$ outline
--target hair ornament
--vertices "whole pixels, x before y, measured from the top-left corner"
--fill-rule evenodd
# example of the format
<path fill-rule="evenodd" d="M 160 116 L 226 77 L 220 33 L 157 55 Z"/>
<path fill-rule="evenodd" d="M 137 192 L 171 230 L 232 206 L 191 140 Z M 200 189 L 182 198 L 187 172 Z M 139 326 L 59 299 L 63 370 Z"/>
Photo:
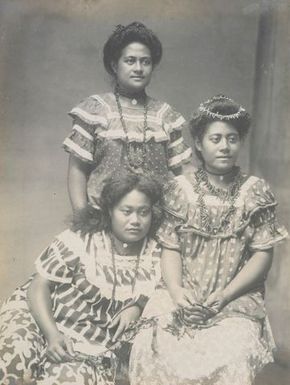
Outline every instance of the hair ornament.
<path fill-rule="evenodd" d="M 211 111 L 208 106 L 215 102 L 223 101 L 224 100 L 228 101 L 232 103 L 236 103 L 230 98 L 223 95 L 217 95 L 200 104 L 198 108 L 198 112 L 202 114 L 204 114 L 211 118 L 215 119 L 224 120 L 229 120 L 238 119 L 242 114 L 246 112 L 247 111 L 243 108 L 245 107 L 240 106 L 237 112 L 230 114 L 223 114 L 216 112 Z"/>
<path fill-rule="evenodd" d="M 118 24 L 117 26 L 116 24 L 115 31 L 114 29 L 113 33 L 118 33 L 122 32 L 125 28 L 126 27 L 120 24 Z"/>

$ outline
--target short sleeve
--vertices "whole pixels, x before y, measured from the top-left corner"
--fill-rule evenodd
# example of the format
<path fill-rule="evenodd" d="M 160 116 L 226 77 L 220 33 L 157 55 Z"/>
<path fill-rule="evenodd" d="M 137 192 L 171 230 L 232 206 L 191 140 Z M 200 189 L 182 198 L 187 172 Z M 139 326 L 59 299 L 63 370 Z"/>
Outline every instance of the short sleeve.
<path fill-rule="evenodd" d="M 105 129 L 108 125 L 104 106 L 102 102 L 102 98 L 97 96 L 91 96 L 85 99 L 68 113 L 73 119 L 72 131 L 64 141 L 63 146 L 65 150 L 87 163 L 94 163 L 96 155 L 96 141 L 98 132 Z"/>
<path fill-rule="evenodd" d="M 181 251 L 181 247 L 180 238 L 178 232 L 179 227 L 183 225 L 186 221 L 188 206 L 186 196 L 180 184 L 175 180 L 166 185 L 164 189 L 164 217 L 161 225 L 156 233 L 156 237 L 159 243 L 164 247 L 170 249 Z"/>
<path fill-rule="evenodd" d="M 181 165 L 190 161 L 192 156 L 192 149 L 185 144 L 182 133 L 182 129 L 183 131 L 187 125 L 185 120 L 182 115 L 173 108 L 169 106 L 164 117 L 164 125 L 165 129 L 169 135 L 170 140 L 168 146 L 168 166 L 170 169 L 174 169 L 181 166 Z"/>
<path fill-rule="evenodd" d="M 84 251 L 83 243 L 80 237 L 75 233 L 69 230 L 67 230 L 56 237 L 49 247 L 44 250 L 35 262 L 36 269 L 39 274 L 48 280 L 60 283 L 71 283 L 73 276 L 75 267 Z"/>
<path fill-rule="evenodd" d="M 252 190 L 251 205 L 252 209 L 250 215 L 250 221 L 249 225 L 252 230 L 252 236 L 248 247 L 253 251 L 264 250 L 271 248 L 281 241 L 287 238 L 288 234 L 284 226 L 279 225 L 276 214 L 276 209 L 277 203 L 275 197 L 268 184 L 263 179 L 259 179 Z"/>

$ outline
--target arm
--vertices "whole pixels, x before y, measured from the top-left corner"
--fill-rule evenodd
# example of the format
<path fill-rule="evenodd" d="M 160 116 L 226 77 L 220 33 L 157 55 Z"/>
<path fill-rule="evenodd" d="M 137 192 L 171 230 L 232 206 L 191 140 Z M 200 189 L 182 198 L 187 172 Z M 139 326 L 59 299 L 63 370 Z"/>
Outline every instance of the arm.
<path fill-rule="evenodd" d="M 242 269 L 236 276 L 226 287 L 223 291 L 219 292 L 215 292 L 211 294 L 206 302 L 206 305 L 211 306 L 215 308 L 219 311 L 228 303 L 246 293 L 257 286 L 260 282 L 264 282 L 270 269 L 272 263 L 273 253 L 273 249 L 267 249 L 269 250 L 255 252 L 246 264 Z"/>
<path fill-rule="evenodd" d="M 193 293 L 189 289 L 183 288 L 182 277 L 182 261 L 181 256 L 179 251 L 164 248 L 162 252 L 161 259 L 161 273 L 170 295 L 174 303 L 179 307 L 187 307 L 192 305 L 196 302 Z"/>
<path fill-rule="evenodd" d="M 166 284 L 171 297 L 175 305 L 183 309 L 183 319 L 185 323 L 203 323 L 204 319 L 210 315 L 208 309 L 201 307 L 196 301 L 196 299 L 192 290 L 183 287 L 182 278 L 182 261 L 181 256 L 179 251 L 164 248 L 162 252 L 161 261 L 161 268 L 162 276 Z"/>
<path fill-rule="evenodd" d="M 74 212 L 79 211 L 83 209 L 87 206 L 87 182 L 89 174 L 91 170 L 90 165 L 71 154 L 69 159 L 68 178 L 68 189 L 71 202 L 72 206 Z"/>
<path fill-rule="evenodd" d="M 28 304 L 32 314 L 36 321 L 41 331 L 47 340 L 48 343 L 47 354 L 50 359 L 55 362 L 70 361 L 74 354 L 71 342 L 59 332 L 55 321 L 53 317 L 51 295 L 51 289 L 54 284 L 50 281 L 47 280 L 38 274 L 36 274 L 28 289 L 27 294 Z"/>

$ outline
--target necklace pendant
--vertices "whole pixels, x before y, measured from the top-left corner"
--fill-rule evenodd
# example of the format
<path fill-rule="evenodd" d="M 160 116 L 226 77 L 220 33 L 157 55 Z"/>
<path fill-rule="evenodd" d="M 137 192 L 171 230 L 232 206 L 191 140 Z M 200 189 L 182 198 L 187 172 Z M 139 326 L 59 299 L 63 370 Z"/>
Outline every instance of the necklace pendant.
<path fill-rule="evenodd" d="M 131 101 L 131 104 L 135 106 L 136 106 L 138 102 L 137 101 L 134 97 Z"/>
<path fill-rule="evenodd" d="M 127 154 L 130 165 L 136 168 L 138 168 L 142 166 L 144 162 L 144 150 L 143 148 L 144 144 L 142 143 L 130 143 L 128 146 L 127 152 L 129 152 Z"/>

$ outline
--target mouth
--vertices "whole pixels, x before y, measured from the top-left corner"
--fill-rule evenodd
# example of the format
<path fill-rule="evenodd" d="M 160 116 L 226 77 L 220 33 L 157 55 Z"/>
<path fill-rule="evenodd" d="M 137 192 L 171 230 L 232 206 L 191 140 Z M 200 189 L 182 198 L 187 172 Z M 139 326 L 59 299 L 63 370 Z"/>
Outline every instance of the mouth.
<path fill-rule="evenodd" d="M 215 158 L 219 159 L 223 159 L 222 160 L 224 159 L 227 160 L 233 158 L 230 156 L 219 156 Z"/>
<path fill-rule="evenodd" d="M 141 229 L 139 228 L 130 228 L 126 230 L 128 232 L 133 234 L 137 234 L 140 233 Z"/>
<path fill-rule="evenodd" d="M 143 80 L 145 78 L 142 76 L 131 76 L 131 79 L 139 80 Z"/>

